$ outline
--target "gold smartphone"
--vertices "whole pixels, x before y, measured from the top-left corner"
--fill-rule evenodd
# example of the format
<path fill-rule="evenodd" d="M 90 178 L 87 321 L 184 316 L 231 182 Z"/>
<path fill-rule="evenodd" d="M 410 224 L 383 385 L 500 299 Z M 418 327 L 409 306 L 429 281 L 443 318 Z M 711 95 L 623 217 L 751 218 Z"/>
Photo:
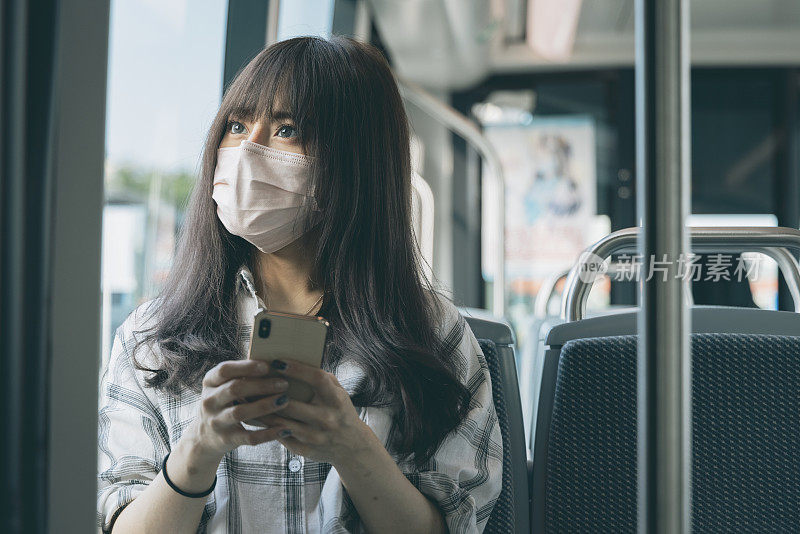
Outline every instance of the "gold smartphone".
<path fill-rule="evenodd" d="M 248 358 L 270 362 L 275 359 L 287 359 L 296 360 L 317 367 L 321 366 L 329 324 L 324 318 L 316 316 L 307 316 L 276 312 L 262 311 L 255 315 L 251 334 Z M 289 385 L 288 392 L 289 398 L 306 402 L 310 401 L 314 393 L 310 385 L 303 381 L 288 378 Z M 279 376 L 278 372 L 270 371 L 269 375 Z"/>

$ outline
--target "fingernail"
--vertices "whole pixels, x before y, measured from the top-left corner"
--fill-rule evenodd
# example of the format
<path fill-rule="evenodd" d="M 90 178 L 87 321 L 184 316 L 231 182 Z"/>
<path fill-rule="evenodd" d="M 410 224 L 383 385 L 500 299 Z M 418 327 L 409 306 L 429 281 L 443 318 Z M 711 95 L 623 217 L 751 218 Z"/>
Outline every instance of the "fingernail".
<path fill-rule="evenodd" d="M 265 372 L 269 370 L 269 366 L 267 362 L 263 361 L 258 361 L 257 365 L 257 369 L 258 371 Z"/>
<path fill-rule="evenodd" d="M 284 404 L 288 401 L 288 397 L 285 393 L 284 395 L 282 395 L 276 399 L 275 403 L 278 407 Z"/>
<path fill-rule="evenodd" d="M 272 360 L 271 364 L 274 369 L 282 370 L 286 368 L 287 367 L 287 363 L 281 360 L 275 359 L 276 360 Z"/>
<path fill-rule="evenodd" d="M 287 437 L 291 435 L 291 430 L 289 429 L 284 429 L 279 432 L 279 436 L 282 437 Z"/>

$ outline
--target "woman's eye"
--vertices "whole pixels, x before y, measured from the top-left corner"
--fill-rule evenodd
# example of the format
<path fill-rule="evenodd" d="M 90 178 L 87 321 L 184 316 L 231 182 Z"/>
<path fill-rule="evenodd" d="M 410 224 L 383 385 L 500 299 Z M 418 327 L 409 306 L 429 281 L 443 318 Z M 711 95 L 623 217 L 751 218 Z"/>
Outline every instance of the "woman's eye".
<path fill-rule="evenodd" d="M 278 137 L 291 138 L 297 136 L 297 131 L 292 125 L 285 124 L 280 127 L 276 133 Z"/>
<path fill-rule="evenodd" d="M 231 134 L 236 135 L 244 134 L 248 131 L 243 124 L 237 121 L 230 121 L 228 124 L 228 130 Z"/>

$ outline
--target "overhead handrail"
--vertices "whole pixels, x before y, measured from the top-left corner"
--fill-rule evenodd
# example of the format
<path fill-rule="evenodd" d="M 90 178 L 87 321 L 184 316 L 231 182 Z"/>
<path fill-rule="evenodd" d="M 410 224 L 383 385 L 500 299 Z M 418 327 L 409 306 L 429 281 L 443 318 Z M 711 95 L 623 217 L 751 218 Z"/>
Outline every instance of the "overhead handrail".
<path fill-rule="evenodd" d="M 494 243 L 490 244 L 497 264 L 493 282 L 492 309 L 495 315 L 504 316 L 506 297 L 505 288 L 505 180 L 499 157 L 489 142 L 474 122 L 415 83 L 398 78 L 397 82 L 402 97 L 424 111 L 435 120 L 460 136 L 473 146 L 486 163 L 489 170 L 488 180 L 494 182 L 497 194 L 494 200 L 497 232 Z"/>
<path fill-rule="evenodd" d="M 787 249 L 800 250 L 800 231 L 792 228 L 778 227 L 694 227 L 690 229 L 692 252 L 759 252 L 771 257 L 778 265 L 785 278 L 794 302 L 795 311 L 800 312 L 800 267 L 794 257 Z M 567 279 L 562 302 L 562 317 L 568 322 L 580 320 L 584 317 L 588 295 L 591 289 L 593 280 L 581 279 L 581 273 L 596 269 L 599 264 L 613 254 L 625 251 L 635 251 L 639 232 L 638 226 L 613 232 L 589 247 L 582 255 L 580 261 L 571 269 Z"/>

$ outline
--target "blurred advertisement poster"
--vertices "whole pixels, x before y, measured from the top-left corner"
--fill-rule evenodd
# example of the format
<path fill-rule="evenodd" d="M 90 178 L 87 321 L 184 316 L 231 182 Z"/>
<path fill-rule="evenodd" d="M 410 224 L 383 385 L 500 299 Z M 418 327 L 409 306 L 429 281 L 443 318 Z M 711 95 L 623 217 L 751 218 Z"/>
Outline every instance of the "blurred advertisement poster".
<path fill-rule="evenodd" d="M 596 217 L 596 182 L 595 125 L 591 118 L 579 116 L 530 118 L 522 122 L 486 124 L 484 132 L 498 154 L 505 174 L 506 197 L 505 230 L 505 267 L 508 302 L 507 314 L 521 337 L 525 337 L 521 331 L 533 312 L 534 298 L 546 280 L 568 270 L 587 246 L 607 231 L 607 225 Z M 493 206 L 484 202 L 483 224 L 484 243 L 489 243 L 497 231 L 491 224 Z M 497 262 L 488 254 L 490 247 L 483 247 L 483 275 L 487 281 L 493 280 Z M 484 180 L 484 198 L 493 198 L 492 184 Z"/>
<path fill-rule="evenodd" d="M 541 281 L 555 273 L 568 269 L 597 232 L 593 227 L 596 211 L 596 184 L 595 133 L 593 121 L 589 118 L 570 117 L 566 118 L 532 118 L 528 124 L 492 125 L 486 127 L 485 134 L 499 154 L 505 175 L 506 187 L 506 245 L 505 260 L 506 278 L 512 293 L 535 295 Z M 485 225 L 492 217 L 483 217 L 487 240 L 495 233 Z M 494 269 L 490 258 L 484 258 L 484 268 Z M 492 278 L 492 272 L 484 272 Z"/>

